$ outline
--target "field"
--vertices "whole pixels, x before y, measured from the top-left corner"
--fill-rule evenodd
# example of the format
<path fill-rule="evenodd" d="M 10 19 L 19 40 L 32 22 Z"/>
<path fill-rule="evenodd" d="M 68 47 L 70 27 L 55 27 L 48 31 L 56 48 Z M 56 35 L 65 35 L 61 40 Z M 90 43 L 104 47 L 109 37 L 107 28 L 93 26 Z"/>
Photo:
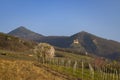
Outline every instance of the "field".
<path fill-rule="evenodd" d="M 52 59 L 46 59 L 44 63 L 38 62 L 36 59 L 35 55 L 27 53 L 30 51 L 21 53 L 8 51 L 0 50 L 0 80 L 118 80 L 120 79 L 120 75 L 119 70 L 120 72 L 120 67 L 116 61 L 112 62 L 117 66 L 112 66 L 113 64 L 108 62 L 104 63 L 104 67 L 99 67 L 99 68 L 94 66 L 92 62 L 93 62 L 96 60 L 92 57 L 91 57 L 83 55 L 79 55 L 71 53 L 60 51 L 56 51 L 56 57 Z M 31 55 L 33 56 L 28 56 Z M 108 65 L 109 63 L 109 67 Z"/>

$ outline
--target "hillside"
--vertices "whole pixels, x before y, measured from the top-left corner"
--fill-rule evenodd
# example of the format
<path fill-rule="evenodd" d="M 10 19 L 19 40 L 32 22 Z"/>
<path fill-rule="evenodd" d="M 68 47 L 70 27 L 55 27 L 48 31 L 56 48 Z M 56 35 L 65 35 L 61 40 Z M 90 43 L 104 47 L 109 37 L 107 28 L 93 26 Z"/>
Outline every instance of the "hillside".
<path fill-rule="evenodd" d="M 29 45 L 28 46 L 29 42 L 28 40 L 27 42 L 16 37 L 6 35 L 1 33 L 1 44 L 3 41 L 3 44 L 7 46 L 4 46 L 0 45 L 1 46 L 0 51 L 0 80 L 20 80 L 18 79 L 25 80 L 90 80 L 104 80 L 102 79 L 106 78 L 106 80 L 119 80 L 118 76 L 119 74 L 119 70 L 120 66 L 118 62 L 113 62 L 103 58 L 95 57 L 97 56 L 81 55 L 76 54 L 73 52 L 65 51 L 61 49 L 56 49 L 55 54 L 56 55 L 52 58 L 44 58 L 44 62 L 43 63 L 40 59 L 38 62 L 38 59 L 36 55 L 31 51 L 28 53 L 29 52 L 19 52 L 19 48 L 20 50 L 21 51 L 28 51 L 33 48 L 35 44 Z M 23 46 L 23 42 L 24 42 L 28 43 L 28 44 Z M 25 46 L 27 47 L 25 50 Z M 94 74 L 91 73 L 95 72 L 94 73 Z M 90 77 L 93 76 L 95 77 Z M 92 68 L 92 72 L 91 70 Z M 116 72 L 117 70 L 117 74 Z M 29 54 L 26 54 L 27 53 Z"/>
<path fill-rule="evenodd" d="M 62 62 L 68 60 L 68 59 L 73 61 L 76 60 L 85 60 L 87 63 L 87 61 L 92 62 L 94 59 L 90 57 L 86 56 L 78 55 L 71 53 L 66 52 L 64 51 L 60 51 L 56 50 L 55 55 L 57 56 L 48 61 L 51 63 L 47 64 L 42 64 L 36 60 L 36 58 L 35 54 L 31 53 L 26 54 L 26 52 L 22 53 L 20 53 L 15 47 L 16 51 L 14 52 L 15 51 L 10 51 L 4 47 L 5 49 L 0 49 L 0 80 L 15 80 L 13 79 L 17 80 L 21 79 L 28 80 L 77 80 L 81 79 L 81 76 L 77 77 L 77 75 L 79 75 L 81 71 L 79 71 L 79 74 L 75 73 L 75 75 L 74 76 L 73 69 L 74 68 L 70 68 L 70 70 L 68 73 L 69 68 L 68 68 L 64 66 L 62 66 L 62 64 L 66 64 L 66 62 L 64 63 Z M 59 67 L 56 63 L 59 59 L 61 64 Z M 12 44 L 13 46 L 16 44 Z M 11 37 L 13 36 L 8 36 Z M 17 37 L 12 37 L 15 38 Z M 11 41 L 13 40 L 12 38 Z M 7 46 L 10 47 L 12 46 Z M 31 55 L 33 56 L 28 56 Z M 3 48 L 3 46 L 1 47 Z"/>
<path fill-rule="evenodd" d="M 30 41 L 21 39 L 17 37 L 12 36 L 2 33 L 0 33 L 0 49 L 5 50 L 14 51 L 21 52 L 29 50 L 33 48 L 36 44 L 35 42 Z"/>
<path fill-rule="evenodd" d="M 60 57 L 55 57 L 51 59 L 49 59 L 49 58 L 45 60 L 45 63 L 43 63 L 36 61 L 35 56 L 28 56 L 28 54 L 23 54 L 9 53 L 8 51 L 7 55 L 0 55 L 0 80 L 20 80 L 18 79 L 27 80 L 90 80 L 103 80 L 104 78 L 107 80 L 119 80 L 118 74 L 119 75 L 120 73 L 118 72 L 116 73 L 117 68 L 119 72 L 120 64 L 116 62 L 117 63 L 111 62 L 107 62 L 103 59 L 100 60 L 99 58 L 97 59 L 87 56 L 82 55 L 78 55 L 71 53 L 60 51 L 56 51 L 56 54 L 63 55 Z M 91 71 L 91 69 L 92 67 L 92 70 L 95 66 L 95 69 Z M 89 64 L 90 66 L 91 64 L 91 68 L 90 68 Z M 93 71 L 94 73 L 93 75 L 92 73 Z M 97 66 L 94 65 L 98 64 L 97 65 Z M 101 64 L 102 66 L 102 67 L 100 66 Z M 108 68 L 107 66 L 108 64 Z M 93 76 L 94 75 L 94 78 Z"/>
<path fill-rule="evenodd" d="M 42 37 L 44 36 L 40 34 L 39 34 L 27 29 L 28 28 L 26 28 L 22 26 L 21 26 L 16 29 L 8 33 L 10 35 L 16 36 L 17 37 L 24 38 L 28 40 L 37 40 Z"/>
<path fill-rule="evenodd" d="M 69 41 L 69 37 L 67 36 L 48 36 L 40 38 L 37 42 L 45 42 L 58 47 L 64 48 L 68 48 L 69 47 L 71 42 Z"/>
<path fill-rule="evenodd" d="M 14 30 L 7 34 L 9 34 L 14 35 L 19 37 L 22 38 L 36 41 L 37 42 L 44 42 L 48 43 L 57 47 L 64 48 L 69 48 L 70 50 L 77 51 L 79 53 L 86 53 L 86 52 L 91 54 L 100 56 L 112 59 L 119 59 L 120 55 L 120 43 L 112 40 L 108 40 L 94 35 L 84 31 L 74 34 L 71 36 L 43 36 L 37 37 L 35 34 L 34 37 L 28 38 L 33 35 L 31 34 L 35 32 L 31 32 L 28 30 L 27 30 L 23 27 L 19 27 L 21 28 L 18 28 Z M 77 44 L 75 43 L 74 45 L 74 41 L 77 40 L 78 43 Z M 30 35 L 27 35 L 23 33 L 27 33 L 26 32 Z M 30 32 L 29 33 L 28 32 L 28 31 Z"/>
<path fill-rule="evenodd" d="M 108 58 L 115 59 L 119 58 L 120 54 L 120 48 L 119 50 L 120 46 L 120 43 L 115 41 L 109 40 L 102 38 L 98 37 L 94 35 L 83 31 L 83 32 L 78 33 L 71 36 L 72 39 L 78 39 L 81 44 L 86 50 L 87 52 L 92 53 L 96 55 L 103 56 Z"/>
<path fill-rule="evenodd" d="M 56 73 L 56 75 L 51 73 L 51 72 L 46 71 L 44 68 L 35 66 L 33 63 L 34 62 L 19 60 L 13 60 L 15 61 L 0 59 L 0 80 L 68 80 L 64 78 L 60 75 L 58 77 Z"/>

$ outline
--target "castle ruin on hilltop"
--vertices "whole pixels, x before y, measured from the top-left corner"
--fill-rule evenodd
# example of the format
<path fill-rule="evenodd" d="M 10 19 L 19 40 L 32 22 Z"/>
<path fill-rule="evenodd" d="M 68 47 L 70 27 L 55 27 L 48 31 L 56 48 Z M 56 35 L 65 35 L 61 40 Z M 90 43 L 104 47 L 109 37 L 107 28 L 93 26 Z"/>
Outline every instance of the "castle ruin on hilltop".
<path fill-rule="evenodd" d="M 78 39 L 74 39 L 76 40 L 73 40 L 74 45 L 75 44 L 79 44 L 79 43 Z"/>

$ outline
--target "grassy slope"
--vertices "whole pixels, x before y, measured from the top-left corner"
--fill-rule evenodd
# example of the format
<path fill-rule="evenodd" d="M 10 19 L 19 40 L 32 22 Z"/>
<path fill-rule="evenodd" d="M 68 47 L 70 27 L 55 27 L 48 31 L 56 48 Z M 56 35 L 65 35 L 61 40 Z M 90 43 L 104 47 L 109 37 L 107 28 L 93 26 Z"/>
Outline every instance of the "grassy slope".
<path fill-rule="evenodd" d="M 17 51 L 22 52 L 28 50 L 33 49 L 36 44 L 35 42 L 25 40 L 12 36 L 6 34 L 0 33 L 0 49 L 5 50 L 15 51 L 19 52 Z"/>
<path fill-rule="evenodd" d="M 8 60 L 0 59 L 0 80 L 65 80 L 65 79 L 59 76 L 59 77 L 55 75 L 54 75 L 51 73 L 47 71 L 42 68 L 35 66 L 34 66 L 33 62 L 29 61 L 24 61 L 26 60 L 22 61 L 24 60 Z"/>
<path fill-rule="evenodd" d="M 20 79 L 29 80 L 48 80 L 46 79 L 51 80 L 70 80 L 74 79 L 75 80 L 76 78 L 80 78 L 79 73 L 78 73 L 75 75 L 73 74 L 72 69 L 61 67 L 59 67 L 55 65 L 44 65 L 36 63 L 35 56 L 32 57 L 28 56 L 29 54 L 20 53 L 16 52 L 1 50 L 0 51 L 0 63 L 1 61 L 0 66 L 0 80 L 16 80 Z M 93 60 L 89 57 L 77 55 L 70 53 L 60 51 L 56 51 L 56 54 L 58 54 L 63 56 L 62 59 L 67 59 L 65 58 L 69 59 L 78 60 L 81 58 L 82 59 L 89 60 Z M 3 55 L 1 54 L 5 53 L 5 55 Z M 77 77 L 78 75 L 79 77 Z M 66 74 L 63 74 L 64 73 Z"/>
<path fill-rule="evenodd" d="M 49 68 L 49 71 L 47 67 L 46 69 L 42 64 L 39 64 L 39 66 L 35 65 L 39 63 L 37 62 L 36 61 L 36 60 L 34 56 L 30 57 L 32 56 L 28 56 L 29 54 L 22 53 L 9 51 L 4 50 L 0 50 L 0 80 L 69 80 L 65 77 L 62 76 L 64 75 L 60 74 L 62 73 L 56 72 L 53 70 Z M 4 53 L 5 55 L 2 54 Z"/>
<path fill-rule="evenodd" d="M 56 51 L 56 55 L 60 56 L 64 58 L 76 60 L 83 60 L 92 61 L 93 59 L 93 58 L 88 56 L 76 54 L 67 52 L 60 51 Z"/>
<path fill-rule="evenodd" d="M 8 51 L 0 50 L 0 80 L 21 80 L 19 79 L 26 80 L 81 80 L 81 79 L 83 75 L 84 80 L 88 80 L 90 79 L 92 80 L 92 77 L 89 69 L 88 68 L 84 68 L 84 73 L 82 76 L 82 70 L 81 68 L 77 68 L 77 70 L 73 70 L 73 67 L 59 66 L 55 64 L 41 64 L 37 62 L 36 63 L 35 56 L 31 57 L 32 56 L 28 56 L 28 54 L 12 52 Z M 95 60 L 90 57 L 82 55 L 78 55 L 66 52 L 58 51 L 56 51 L 57 56 L 58 54 L 62 56 L 63 57 L 57 57 L 54 59 L 64 59 L 68 58 L 66 59 L 77 60 L 85 60 L 87 62 Z M 108 80 L 112 80 L 112 75 L 111 73 L 111 75 L 107 74 L 101 75 L 100 72 L 96 71 L 95 72 L 95 79 L 93 80 L 99 80 L 96 78 L 104 79 L 100 77 L 102 76 L 106 76 L 110 78 L 111 78 L 111 79 L 106 79 Z M 3 52 L 7 54 L 6 55 L 2 55 Z"/>

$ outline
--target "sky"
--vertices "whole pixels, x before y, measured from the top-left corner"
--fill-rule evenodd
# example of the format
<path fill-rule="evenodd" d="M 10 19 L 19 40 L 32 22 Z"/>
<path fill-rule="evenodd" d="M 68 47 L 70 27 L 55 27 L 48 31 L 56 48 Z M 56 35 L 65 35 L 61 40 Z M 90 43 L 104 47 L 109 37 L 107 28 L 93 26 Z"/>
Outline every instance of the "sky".
<path fill-rule="evenodd" d="M 8 33 L 9 32 L 20 26 L 24 26 L 29 29 L 40 34 L 48 36 L 52 35 L 65 36 L 70 36 L 81 31 L 85 31 L 104 38 L 109 39 L 115 40 L 120 42 L 120 36 L 119 38 L 120 30 L 120 0 L 0 0 L 0 32 Z"/>

